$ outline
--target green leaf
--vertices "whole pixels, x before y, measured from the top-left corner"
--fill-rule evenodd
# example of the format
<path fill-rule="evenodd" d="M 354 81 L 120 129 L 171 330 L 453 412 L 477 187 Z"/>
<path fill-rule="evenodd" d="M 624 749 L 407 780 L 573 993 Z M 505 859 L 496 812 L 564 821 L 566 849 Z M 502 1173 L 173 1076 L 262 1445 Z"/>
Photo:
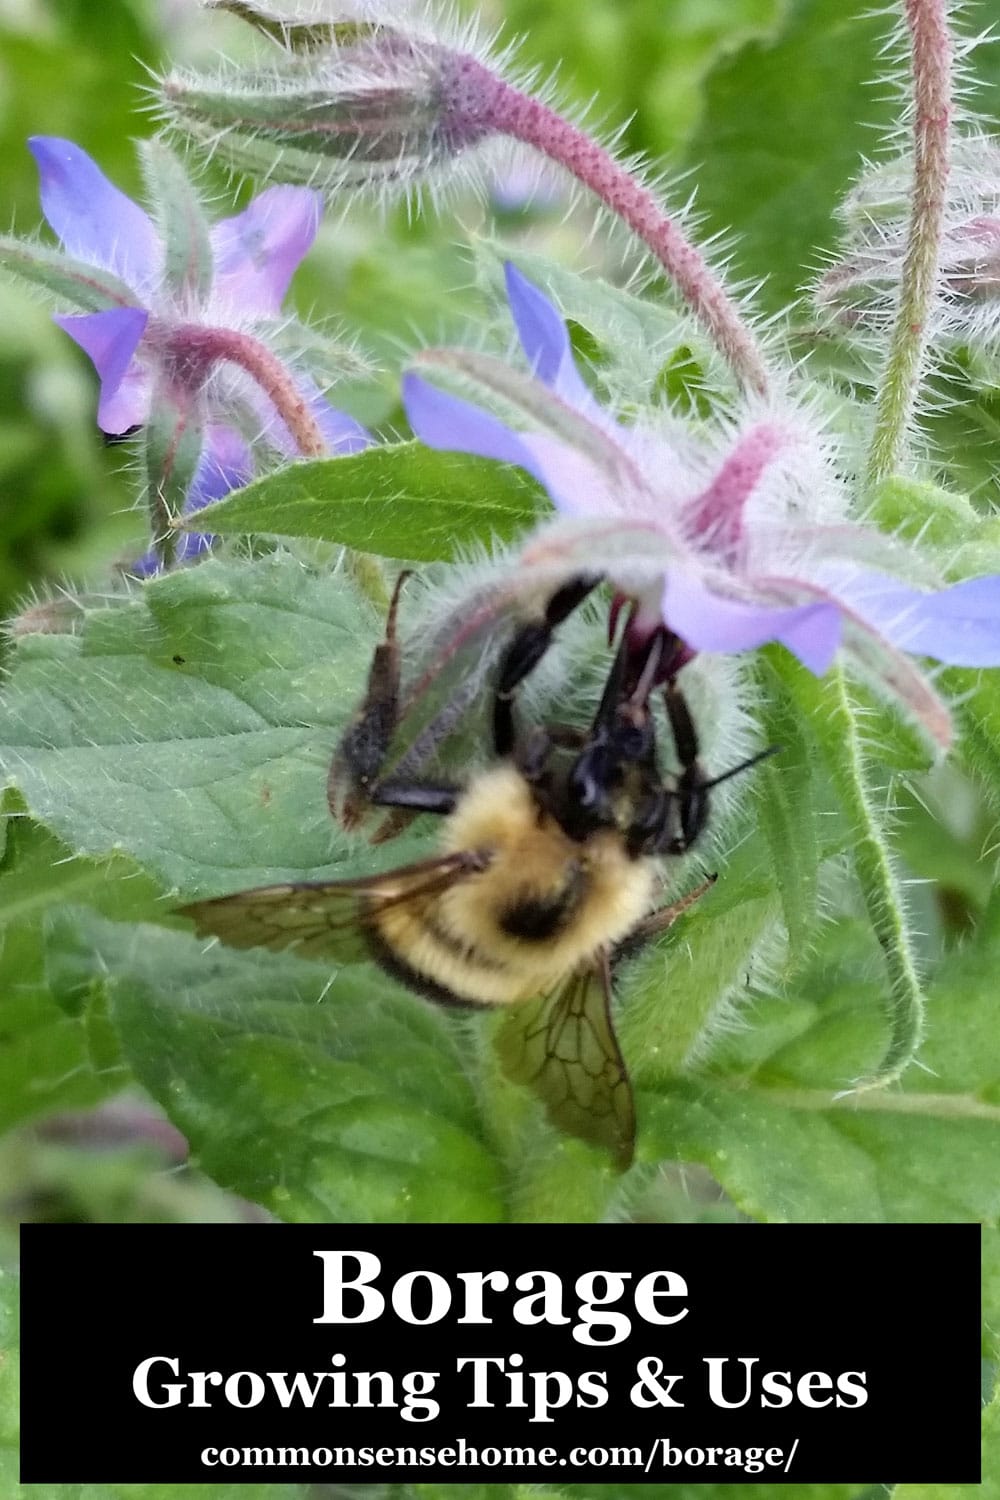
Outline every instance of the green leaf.
<path fill-rule="evenodd" d="M 840 0 L 795 0 L 777 38 L 753 41 L 726 56 L 708 76 L 703 118 L 689 145 L 687 159 L 698 172 L 698 211 L 706 218 L 703 233 L 730 232 L 734 273 L 764 283 L 758 297 L 767 310 L 781 309 L 799 292 L 810 266 L 818 265 L 818 251 L 830 248 L 835 241 L 834 209 L 877 140 L 877 129 L 889 127 L 896 115 L 895 102 L 871 86 L 881 67 L 880 51 L 892 24 L 885 15 L 873 16 Z"/>
<path fill-rule="evenodd" d="M 341 725 L 360 697 L 368 650 L 383 626 L 341 577 L 313 575 L 288 556 L 273 556 L 252 564 L 212 561 L 153 580 L 135 596 L 86 614 L 82 631 L 72 636 L 35 635 L 18 641 L 14 675 L 0 717 L 0 764 L 8 780 L 16 782 L 33 812 L 75 850 L 95 857 L 126 851 L 166 887 L 206 896 L 277 880 L 328 877 L 340 867 L 349 842 L 336 832 L 325 801 L 326 774 Z"/>
<path fill-rule="evenodd" d="M 123 858 L 102 863 L 73 858 L 55 838 L 21 818 L 13 819 L 0 873 L 0 1130 L 58 1109 L 81 1108 L 95 1103 L 128 1081 L 113 1047 L 107 1047 L 88 997 L 81 997 L 68 1015 L 58 988 L 53 985 L 49 966 L 56 956 L 47 950 L 43 925 L 45 915 L 68 901 L 86 901 L 122 917 L 150 910 L 156 891 Z"/>
<path fill-rule="evenodd" d="M 966 497 L 927 481 L 895 476 L 880 487 L 873 500 L 872 518 L 882 530 L 918 544 L 925 551 L 936 550 L 947 576 L 955 581 L 1000 569 L 1000 521 L 996 516 L 981 515 Z"/>
<path fill-rule="evenodd" d="M 507 541 L 535 522 L 541 501 L 539 488 L 516 468 L 468 455 L 433 451 L 416 442 L 374 447 L 353 456 L 292 464 L 255 482 L 198 513 L 197 530 L 223 534 L 259 533 L 320 539 L 383 556 L 420 561 L 451 559 L 465 547 L 492 536 Z"/>
<path fill-rule="evenodd" d="M 982 516 L 981 525 L 993 529 L 997 523 L 994 514 L 1000 493 L 996 460 L 997 442 L 1000 435 L 1000 392 L 995 375 L 985 378 L 978 367 L 982 363 L 972 351 L 953 350 L 946 368 L 935 372 L 929 410 L 923 416 L 922 425 L 927 435 L 934 467 L 945 482 L 974 497 Z M 992 48 L 979 48 L 979 58 L 985 58 Z"/>
<path fill-rule="evenodd" d="M 928 481 L 897 475 L 879 485 L 872 499 L 872 518 L 882 531 L 898 535 L 909 541 L 918 541 L 925 546 L 951 549 L 965 541 L 971 531 L 985 524 L 967 498 Z"/>
<path fill-rule="evenodd" d="M 792 1000 L 756 999 L 751 1027 L 718 1050 L 706 1075 L 660 1087 L 638 1098 L 647 1156 L 702 1161 L 744 1212 L 767 1221 L 980 1222 L 994 1227 L 1000 1220 L 1000 1180 L 993 1166 L 1000 1153 L 1000 1059 L 996 1047 L 995 975 L 1000 954 L 1000 904 L 995 901 L 975 940 L 950 958 L 928 991 L 928 1036 L 921 1053 L 922 1068 L 910 1069 L 902 1086 L 835 1099 L 835 1078 L 845 1086 L 879 1055 L 881 995 L 870 979 L 870 948 L 860 928 L 856 956 L 842 961 L 846 932 L 834 933 Z M 987 1319 L 1000 1320 L 1000 1306 Z"/>
<path fill-rule="evenodd" d="M 994 672 L 984 672 L 949 667 L 940 674 L 944 690 L 956 705 L 956 715 L 960 728 L 957 750 L 966 764 L 978 773 L 987 795 L 995 806 L 1000 798 L 1000 675 Z"/>
<path fill-rule="evenodd" d="M 749 858 L 736 866 L 723 866 L 718 884 L 652 948 L 641 955 L 621 979 L 624 1001 L 618 1027 L 624 1055 L 638 1084 L 680 1075 L 707 1051 L 710 1036 L 727 1017 L 728 1006 L 752 985 L 761 965 L 772 957 L 780 931 L 781 907 L 773 877 L 760 870 L 759 888 L 748 868 Z M 644 1115 L 639 1109 L 639 1143 L 641 1155 L 649 1159 L 643 1145 Z"/>
<path fill-rule="evenodd" d="M 210 949 L 185 934 L 114 924 L 82 911 L 62 919 L 54 930 L 65 952 L 73 948 L 81 980 L 99 968 L 126 1057 L 139 1079 L 190 1141 L 194 1162 L 222 1186 L 262 1204 L 280 1217 L 298 1222 L 493 1221 L 502 1216 L 498 1165 L 485 1143 L 454 1026 L 447 1015 L 416 1000 L 365 965 L 336 972 L 289 956 Z"/>

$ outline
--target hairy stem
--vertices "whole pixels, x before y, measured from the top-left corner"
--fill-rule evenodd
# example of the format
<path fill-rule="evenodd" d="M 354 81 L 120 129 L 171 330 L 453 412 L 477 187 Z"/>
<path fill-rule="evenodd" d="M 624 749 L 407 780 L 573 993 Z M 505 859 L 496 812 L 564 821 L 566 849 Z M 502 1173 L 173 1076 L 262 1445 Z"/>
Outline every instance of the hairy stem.
<path fill-rule="evenodd" d="M 590 190 L 646 244 L 744 384 L 762 394 L 769 384 L 762 352 L 749 326 L 697 248 L 687 239 L 676 222 L 668 216 L 652 192 L 589 135 L 541 101 L 518 90 L 487 71 L 472 58 L 462 57 L 457 64 L 463 75 L 458 81 L 470 95 L 476 94 L 479 121 L 534 148 L 561 165 Z"/>
<path fill-rule="evenodd" d="M 827 763 L 837 795 L 851 822 L 855 835 L 852 857 L 869 918 L 883 953 L 889 982 L 887 1012 L 890 1025 L 889 1043 L 875 1074 L 855 1085 L 853 1092 L 879 1087 L 899 1079 L 917 1052 L 923 1036 L 924 1001 L 911 946 L 903 902 L 886 841 L 873 804 L 854 709 L 844 671 L 837 666 L 827 679 L 828 688 L 817 707 L 824 716 L 827 732 L 821 737 Z"/>
<path fill-rule="evenodd" d="M 328 454 L 326 441 L 305 397 L 300 392 L 284 363 L 259 340 L 249 335 L 228 328 L 187 325 L 169 331 L 170 350 L 176 361 L 185 368 L 189 379 L 192 372 L 206 372 L 216 363 L 232 363 L 243 369 L 268 399 L 285 425 L 300 455 L 304 457 L 322 457 Z"/>
<path fill-rule="evenodd" d="M 911 45 L 913 85 L 914 129 L 913 135 L 914 169 L 912 206 L 897 309 L 886 366 L 881 379 L 867 477 L 873 485 L 889 477 L 901 464 L 923 374 L 929 323 L 935 299 L 949 169 L 952 104 L 952 47 L 945 0 L 904 0 Z"/>

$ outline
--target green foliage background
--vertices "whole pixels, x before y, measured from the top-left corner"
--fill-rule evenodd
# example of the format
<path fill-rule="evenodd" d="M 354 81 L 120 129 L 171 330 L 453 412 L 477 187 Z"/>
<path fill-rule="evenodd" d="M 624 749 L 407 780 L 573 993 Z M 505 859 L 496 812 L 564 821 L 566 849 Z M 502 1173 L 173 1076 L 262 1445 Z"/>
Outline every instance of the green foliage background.
<path fill-rule="evenodd" d="M 166 912 L 174 888 L 190 895 L 345 867 L 323 803 L 324 763 L 359 683 L 376 615 L 305 571 L 298 540 L 362 542 L 375 528 L 384 555 L 446 559 L 466 537 L 516 533 L 538 501 L 528 484 L 411 453 L 365 460 L 319 503 L 306 475 L 231 502 L 229 531 L 265 530 L 292 540 L 249 572 L 239 558 L 157 581 L 140 600 L 94 602 L 80 633 L 26 637 L 0 727 L 0 756 L 17 770 L 0 872 L 0 1214 L 10 1260 L 16 1219 L 252 1219 L 265 1210 L 291 1220 L 586 1218 L 608 1213 L 660 1220 L 976 1220 L 987 1226 L 984 1357 L 993 1359 L 1000 1330 L 1000 1054 L 995 977 L 1000 963 L 1000 901 L 993 888 L 1000 690 L 979 684 L 969 712 L 970 769 L 925 773 L 906 736 L 883 724 L 882 752 L 898 809 L 898 847 L 912 876 L 931 986 L 931 1036 L 903 1091 L 854 1106 L 833 1100 L 830 1079 L 855 1076 L 879 1055 L 880 1023 L 871 935 L 858 918 L 815 930 L 794 872 L 832 868 L 811 813 L 827 795 L 816 744 L 762 778 L 753 815 L 765 836 L 739 855 L 739 905 L 715 891 L 686 930 L 671 987 L 690 996 L 691 1015 L 662 1015 L 660 967 L 633 975 L 621 1034 L 639 1084 L 644 1161 L 671 1163 L 636 1187 L 617 1183 L 599 1153 L 539 1131 L 534 1108 L 495 1077 L 485 1036 L 471 1077 L 468 1041 L 453 1024 L 365 971 L 343 973 L 329 995 L 324 971 L 293 957 L 208 954 Z M 886 89 L 874 86 L 885 25 L 833 0 L 509 0 L 490 13 L 524 35 L 524 61 L 559 70 L 563 92 L 581 108 L 595 93 L 610 126 L 631 115 L 624 143 L 696 186 L 705 232 L 732 231 L 733 265 L 773 311 L 797 295 L 833 239 L 833 207 L 895 113 Z M 11 615 L 64 579 L 93 591 L 145 546 L 122 449 L 99 443 L 91 367 L 19 288 L 0 282 L 0 609 Z M 99 28 L 89 0 L 23 0 L 0 10 L 0 145 L 6 206 L 21 233 L 38 224 L 37 181 L 24 141 L 33 132 L 73 137 L 129 192 L 139 188 L 131 138 L 151 130 L 141 107 L 146 65 L 240 48 L 236 24 L 181 3 L 101 0 Z M 346 393 L 342 402 L 385 435 L 402 428 L 395 373 L 402 348 L 455 339 L 487 308 L 462 241 L 469 226 L 483 237 L 479 266 L 488 281 L 490 235 L 515 245 L 526 269 L 536 254 L 608 272 L 601 245 L 582 250 L 588 210 L 497 214 L 463 203 L 442 218 L 359 212 L 326 225 L 292 292 L 299 309 L 343 321 L 387 368 L 381 382 Z M 678 1037 L 705 1020 L 698 1008 L 721 959 L 743 964 L 782 914 L 799 950 L 787 995 L 756 995 L 749 1027 L 724 1041 L 694 1077 L 677 1070 Z M 941 447 L 928 475 L 970 496 L 982 514 L 995 505 L 1000 396 L 992 379 L 960 380 L 933 425 Z M 610 380 L 636 353 L 605 306 L 568 270 L 559 291 L 580 341 Z M 192 1145 L 192 1166 L 180 1173 L 155 1117 L 99 1152 L 76 1114 L 124 1092 L 140 1114 L 154 1100 Z M 1000 119 L 1000 48 L 975 54 L 979 112 Z M 168 1500 L 168 1486 L 79 1487 L 73 1500 Z M 795 1500 L 872 1500 L 868 1486 L 785 1486 Z M 239 1493 L 313 1500 L 326 1489 L 260 1485 Z M 783 882 L 770 856 L 792 839 L 800 860 Z M 1000 1476 L 996 1406 L 985 1415 L 990 1470 Z M 906 1500 L 944 1500 L 961 1487 L 908 1486 Z M 15 1494 L 13 1443 L 0 1456 Z M 426 491 L 441 497 L 440 514 L 419 507 Z M 698 1486 L 708 1500 L 722 1500 L 726 1486 Z M 13 1420 L 0 1405 L 0 1446 Z M 235 196 L 213 178 L 221 207 Z"/>

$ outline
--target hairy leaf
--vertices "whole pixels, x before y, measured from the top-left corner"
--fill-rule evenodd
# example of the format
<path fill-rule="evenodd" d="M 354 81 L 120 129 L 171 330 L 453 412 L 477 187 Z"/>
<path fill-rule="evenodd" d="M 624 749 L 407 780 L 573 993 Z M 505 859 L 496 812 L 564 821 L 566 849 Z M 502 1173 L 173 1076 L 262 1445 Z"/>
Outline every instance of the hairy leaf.
<path fill-rule="evenodd" d="M 424 561 L 452 558 L 466 546 L 493 538 L 509 541 L 535 521 L 541 501 L 539 488 L 517 468 L 458 453 L 437 452 L 412 442 L 371 448 L 357 455 L 295 464 L 260 479 L 198 513 L 197 529 L 222 534 L 260 533 L 313 538 L 388 557 Z"/>
<path fill-rule="evenodd" d="M 161 928 L 120 926 L 82 912 L 64 917 L 55 929 L 62 949 L 73 952 L 80 975 L 100 971 L 125 1054 L 139 1079 L 190 1141 L 194 1161 L 224 1187 L 263 1205 L 279 1217 L 299 1222 L 490 1221 L 502 1216 L 497 1166 L 482 1137 L 473 1095 L 449 1017 L 417 1001 L 364 965 L 334 973 L 289 955 L 234 953 Z"/>
<path fill-rule="evenodd" d="M 884 14 L 873 16 L 840 0 L 793 0 L 778 36 L 754 40 L 723 58 L 708 76 L 703 117 L 688 147 L 687 160 L 698 168 L 698 205 L 710 231 L 739 232 L 732 240 L 736 273 L 763 282 L 759 297 L 770 310 L 782 309 L 797 293 L 836 238 L 833 211 L 877 139 L 874 127 L 887 126 L 894 116 L 884 88 L 872 88 L 881 67 L 879 52 L 892 23 Z"/>
<path fill-rule="evenodd" d="M 137 596 L 89 614 L 79 636 L 30 636 L 18 644 L 15 676 L 0 714 L 0 764 L 8 781 L 16 782 L 32 811 L 78 852 L 97 857 L 124 850 L 169 888 L 193 895 L 214 895 L 271 881 L 332 874 L 346 844 L 336 836 L 324 796 L 327 767 L 342 724 L 357 702 L 367 664 L 363 642 L 376 640 L 383 626 L 341 578 L 313 575 L 290 557 L 272 557 L 252 566 L 212 561 L 153 581 Z"/>

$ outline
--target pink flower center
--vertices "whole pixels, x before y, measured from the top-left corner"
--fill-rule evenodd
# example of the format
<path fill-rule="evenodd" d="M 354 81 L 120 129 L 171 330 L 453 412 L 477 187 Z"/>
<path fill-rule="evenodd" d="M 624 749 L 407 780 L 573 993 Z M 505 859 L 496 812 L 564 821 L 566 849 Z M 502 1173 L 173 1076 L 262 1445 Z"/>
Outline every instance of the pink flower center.
<path fill-rule="evenodd" d="M 723 559 L 728 566 L 734 566 L 739 562 L 744 536 L 743 516 L 746 503 L 758 484 L 764 470 L 787 441 L 787 436 L 778 427 L 762 423 L 754 427 L 739 440 L 707 488 L 687 505 L 683 519 L 686 534 Z"/>

